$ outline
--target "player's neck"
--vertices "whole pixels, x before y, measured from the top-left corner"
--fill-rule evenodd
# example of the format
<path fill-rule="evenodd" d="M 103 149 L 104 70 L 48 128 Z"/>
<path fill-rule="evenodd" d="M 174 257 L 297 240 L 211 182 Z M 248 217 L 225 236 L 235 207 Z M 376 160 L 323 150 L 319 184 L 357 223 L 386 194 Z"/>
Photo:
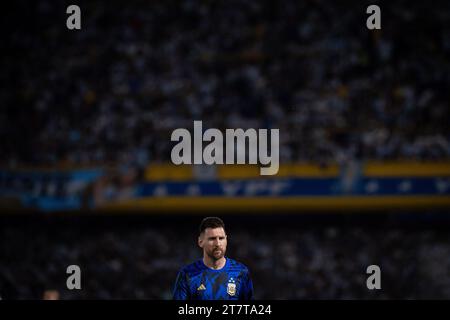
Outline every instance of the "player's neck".
<path fill-rule="evenodd" d="M 222 259 L 215 260 L 210 258 L 206 256 L 204 256 L 203 259 L 204 264 L 209 268 L 216 270 L 221 269 L 225 266 L 226 262 L 226 258 L 224 257 L 220 258 Z"/>

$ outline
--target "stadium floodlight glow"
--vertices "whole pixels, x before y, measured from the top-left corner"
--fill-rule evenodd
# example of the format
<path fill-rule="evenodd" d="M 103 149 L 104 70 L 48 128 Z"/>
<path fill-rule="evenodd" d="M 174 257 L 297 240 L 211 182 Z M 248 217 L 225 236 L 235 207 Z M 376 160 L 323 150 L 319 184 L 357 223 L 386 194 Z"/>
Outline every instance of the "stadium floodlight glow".
<path fill-rule="evenodd" d="M 260 175 L 272 175 L 277 174 L 279 167 L 279 129 L 270 129 L 270 156 L 269 153 L 268 129 L 262 129 L 256 130 L 251 128 L 244 131 L 243 129 L 226 129 L 225 134 L 225 160 L 224 157 L 224 141 L 223 134 L 219 129 L 213 128 L 208 129 L 203 132 L 203 128 L 202 121 L 194 121 L 193 151 L 191 134 L 187 129 L 183 128 L 176 129 L 172 132 L 171 141 L 179 142 L 173 148 L 171 154 L 171 159 L 173 163 L 177 165 L 184 164 L 245 164 L 248 157 L 248 164 L 259 164 L 265 166 L 260 168 Z M 203 142 L 210 142 L 203 150 Z M 246 151 L 246 139 L 248 142 L 248 155 Z"/>

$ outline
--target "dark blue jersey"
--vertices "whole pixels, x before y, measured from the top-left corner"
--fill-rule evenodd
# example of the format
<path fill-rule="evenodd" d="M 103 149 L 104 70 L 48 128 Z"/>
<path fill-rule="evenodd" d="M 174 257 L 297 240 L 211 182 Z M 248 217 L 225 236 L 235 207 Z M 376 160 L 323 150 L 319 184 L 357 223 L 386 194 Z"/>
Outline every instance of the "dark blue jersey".
<path fill-rule="evenodd" d="M 227 257 L 225 265 L 222 269 L 216 270 L 210 268 L 205 265 L 202 259 L 184 267 L 179 272 L 176 281 L 173 293 L 173 299 L 178 300 L 253 300 L 253 287 L 248 268 L 244 265 Z"/>

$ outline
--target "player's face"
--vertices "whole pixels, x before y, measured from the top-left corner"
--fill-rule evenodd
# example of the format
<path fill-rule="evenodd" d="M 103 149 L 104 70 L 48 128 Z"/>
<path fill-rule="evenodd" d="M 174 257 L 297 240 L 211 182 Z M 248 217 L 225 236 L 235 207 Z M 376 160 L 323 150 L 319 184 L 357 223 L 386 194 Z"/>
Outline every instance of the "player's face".
<path fill-rule="evenodd" d="M 227 245 L 227 237 L 223 228 L 207 228 L 199 238 L 199 246 L 203 249 L 204 253 L 214 260 L 218 260 L 224 257 L 226 251 Z"/>

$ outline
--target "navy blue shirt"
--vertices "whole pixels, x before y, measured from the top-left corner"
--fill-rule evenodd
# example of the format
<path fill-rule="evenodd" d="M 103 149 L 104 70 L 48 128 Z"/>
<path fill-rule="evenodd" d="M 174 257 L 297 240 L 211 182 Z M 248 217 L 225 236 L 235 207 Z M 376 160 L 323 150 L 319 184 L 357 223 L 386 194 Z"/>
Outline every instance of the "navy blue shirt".
<path fill-rule="evenodd" d="M 179 271 L 174 288 L 173 295 L 174 300 L 253 300 L 253 285 L 250 277 L 248 268 L 244 265 L 230 258 L 226 258 L 226 262 L 223 268 L 216 270 L 210 268 L 205 265 L 202 259 L 184 267 Z"/>

